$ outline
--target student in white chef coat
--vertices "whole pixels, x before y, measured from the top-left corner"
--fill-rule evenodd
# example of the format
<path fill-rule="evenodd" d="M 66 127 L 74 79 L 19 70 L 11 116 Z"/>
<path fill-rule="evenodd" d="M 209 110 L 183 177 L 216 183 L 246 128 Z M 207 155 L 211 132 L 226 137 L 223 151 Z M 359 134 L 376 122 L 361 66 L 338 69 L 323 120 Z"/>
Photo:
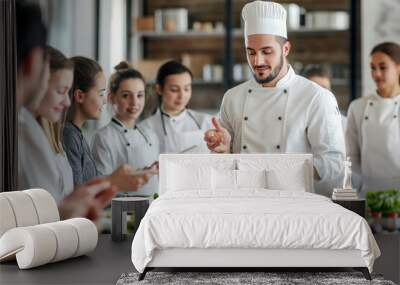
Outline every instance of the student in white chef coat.
<path fill-rule="evenodd" d="M 104 174 L 110 174 L 121 165 L 128 164 L 137 168 L 144 168 L 154 166 L 154 170 L 157 171 L 157 164 L 159 153 L 159 144 L 156 134 L 150 129 L 146 129 L 136 124 L 137 120 L 142 113 L 145 103 L 145 82 L 143 76 L 136 70 L 132 68 L 126 62 L 122 62 L 115 67 L 115 73 L 111 76 L 109 84 L 109 100 L 113 107 L 115 114 L 109 124 L 98 131 L 94 137 L 92 148 L 93 156 L 98 170 Z M 146 185 L 145 185 L 133 195 L 152 195 L 158 191 L 158 176 L 153 176 Z"/>
<path fill-rule="evenodd" d="M 222 102 L 219 120 L 213 118 L 215 129 L 210 130 L 204 135 L 210 150 L 221 153 L 312 153 L 314 157 L 314 165 L 315 189 L 317 193 L 330 196 L 333 188 L 341 185 L 343 177 L 343 162 L 345 158 L 345 145 L 340 115 L 335 97 L 331 92 L 296 74 L 287 59 L 291 45 L 287 39 L 286 18 L 286 11 L 281 5 L 273 2 L 254 1 L 245 5 L 242 11 L 244 23 L 245 42 L 248 63 L 253 73 L 254 78 L 227 91 Z"/>
<path fill-rule="evenodd" d="M 310 80 L 327 89 L 331 91 L 331 77 L 329 72 L 328 69 L 321 65 L 316 65 L 313 64 L 306 66 L 303 72 L 303 76 Z M 342 126 L 344 133 L 346 132 L 347 118 L 342 114 L 341 113 L 341 118 Z"/>
<path fill-rule="evenodd" d="M 154 130 L 158 137 L 160 144 L 160 153 L 170 153 L 193 152 L 200 153 L 209 151 L 203 139 L 205 131 L 211 127 L 211 116 L 205 113 L 195 111 L 187 108 L 189 102 L 192 94 L 192 81 L 193 77 L 191 72 L 187 67 L 176 61 L 169 61 L 161 66 L 157 73 L 156 82 L 156 91 L 159 96 L 160 105 L 154 114 L 150 117 L 143 121 L 140 125 Z"/>
<path fill-rule="evenodd" d="M 376 92 L 370 95 L 361 97 L 350 104 L 348 115 L 348 123 L 346 135 L 347 150 L 352 162 L 353 171 L 362 177 L 361 193 L 363 197 L 366 192 L 385 190 L 391 188 L 400 189 L 400 46 L 398 43 L 386 42 L 375 46 L 372 50 L 370 58 L 371 75 L 376 85 Z"/>

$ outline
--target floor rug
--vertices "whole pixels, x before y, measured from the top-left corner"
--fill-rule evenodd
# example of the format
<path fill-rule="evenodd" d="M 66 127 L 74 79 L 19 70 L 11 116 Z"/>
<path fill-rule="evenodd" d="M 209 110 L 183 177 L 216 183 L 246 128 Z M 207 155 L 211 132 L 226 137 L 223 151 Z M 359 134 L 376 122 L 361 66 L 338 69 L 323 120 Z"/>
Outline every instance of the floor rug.
<path fill-rule="evenodd" d="M 260 284 L 275 285 L 279 284 L 286 285 L 309 284 L 340 285 L 356 285 L 360 284 L 383 285 L 395 285 L 395 283 L 383 279 L 383 277 L 378 275 L 372 275 L 373 281 L 366 280 L 361 272 L 156 272 L 152 271 L 147 273 L 144 280 L 138 281 L 139 273 L 130 273 L 122 274 L 117 283 L 117 285 L 155 284 L 159 285 L 168 284 L 174 285 L 195 284 L 231 285 L 234 284 L 240 285 L 251 284 Z"/>

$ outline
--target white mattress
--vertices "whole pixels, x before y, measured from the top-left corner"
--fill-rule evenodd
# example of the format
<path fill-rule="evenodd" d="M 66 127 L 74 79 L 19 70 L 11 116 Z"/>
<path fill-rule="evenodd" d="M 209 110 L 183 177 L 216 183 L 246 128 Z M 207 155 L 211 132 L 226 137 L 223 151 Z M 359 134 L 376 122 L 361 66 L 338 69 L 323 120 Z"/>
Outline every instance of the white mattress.
<path fill-rule="evenodd" d="M 261 189 L 243 189 L 229 194 L 221 193 L 220 197 L 203 195 L 199 196 L 198 191 L 171 192 L 163 195 L 153 202 L 141 223 L 132 243 L 132 262 L 138 271 L 142 272 L 153 258 L 155 249 L 184 248 L 196 248 L 200 249 L 217 248 L 276 249 L 308 249 L 359 250 L 366 266 L 372 271 L 374 260 L 381 254 L 375 241 L 368 224 L 362 217 L 332 202 L 327 198 L 313 193 L 290 191 L 281 191 Z"/>

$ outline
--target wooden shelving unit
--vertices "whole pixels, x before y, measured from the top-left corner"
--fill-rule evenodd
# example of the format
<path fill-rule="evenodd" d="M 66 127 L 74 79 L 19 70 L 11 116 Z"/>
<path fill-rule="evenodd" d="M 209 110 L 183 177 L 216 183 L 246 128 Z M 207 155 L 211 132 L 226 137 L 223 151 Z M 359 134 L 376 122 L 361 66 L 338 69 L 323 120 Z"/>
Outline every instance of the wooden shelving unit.
<path fill-rule="evenodd" d="M 246 63 L 243 34 L 241 27 L 241 9 L 249 1 L 243 0 L 172 0 L 168 1 L 156 0 L 133 0 L 133 9 L 140 9 L 139 15 L 154 15 L 155 9 L 180 8 L 186 8 L 189 12 L 189 31 L 183 32 L 131 31 L 131 38 L 131 59 L 151 59 L 180 58 L 184 53 L 194 55 L 207 55 L 214 64 L 224 64 L 224 78 L 222 82 L 206 81 L 196 78 L 193 85 L 192 107 L 203 109 L 218 109 L 223 95 L 226 89 L 236 85 L 232 75 L 233 64 L 240 63 Z M 352 59 L 355 53 L 351 48 L 359 42 L 359 35 L 354 35 L 355 30 L 351 27 L 345 30 L 329 29 L 315 29 L 303 28 L 288 31 L 289 39 L 292 43 L 292 49 L 288 59 L 294 67 L 310 64 L 322 64 L 335 65 L 336 70 L 342 70 L 340 77 L 334 77 L 332 81 L 334 93 L 337 97 L 339 105 L 342 109 L 347 109 L 350 99 L 356 96 L 354 86 L 355 70 L 359 68 L 356 61 Z M 308 0 L 276 0 L 283 4 L 295 3 L 309 11 L 347 11 L 352 18 L 355 13 L 351 9 L 359 8 L 359 0 L 318 1 Z M 191 30 L 192 26 L 195 21 L 206 22 L 225 22 L 225 31 L 202 32 Z M 228 8 L 232 13 L 227 15 Z M 351 18 L 349 22 L 354 24 Z M 221 15 L 226 15 L 222 19 Z"/>

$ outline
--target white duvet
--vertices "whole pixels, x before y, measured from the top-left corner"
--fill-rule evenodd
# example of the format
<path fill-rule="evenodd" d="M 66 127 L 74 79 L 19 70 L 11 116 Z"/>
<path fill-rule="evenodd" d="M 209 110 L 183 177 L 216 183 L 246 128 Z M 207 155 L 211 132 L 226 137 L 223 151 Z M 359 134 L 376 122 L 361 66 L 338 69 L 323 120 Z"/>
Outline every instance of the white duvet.
<path fill-rule="evenodd" d="M 243 248 L 306 249 L 359 249 L 366 265 L 372 273 L 373 261 L 381 254 L 367 222 L 358 215 L 332 202 L 327 198 L 319 195 L 304 192 L 276 191 L 261 189 L 249 189 L 240 191 L 211 193 L 192 191 L 166 193 L 152 203 L 141 223 L 132 243 L 132 261 L 136 269 L 141 273 L 152 258 L 155 249 L 175 248 Z"/>

